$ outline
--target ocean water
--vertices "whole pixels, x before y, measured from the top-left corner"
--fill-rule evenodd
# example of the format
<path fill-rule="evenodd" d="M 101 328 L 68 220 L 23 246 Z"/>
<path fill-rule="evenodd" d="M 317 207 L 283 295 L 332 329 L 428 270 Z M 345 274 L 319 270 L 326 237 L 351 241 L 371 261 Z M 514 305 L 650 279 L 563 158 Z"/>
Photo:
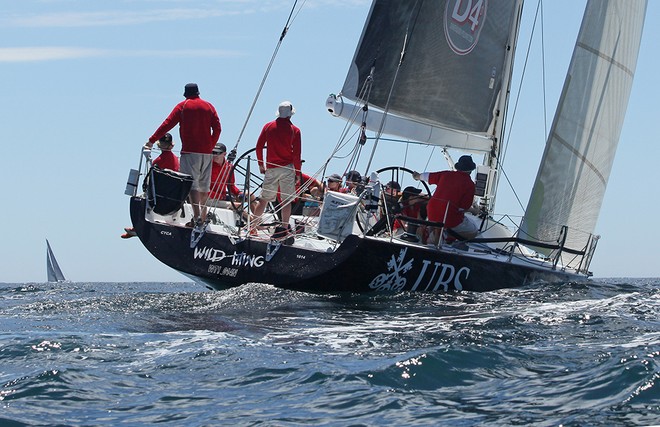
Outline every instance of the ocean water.
<path fill-rule="evenodd" d="M 0 284 L 0 426 L 76 425 L 271 426 L 329 425 L 399 426 L 432 425 L 638 426 L 660 424 L 660 279 L 606 279 L 584 284 L 560 284 L 484 293 L 373 295 L 319 295 L 287 291 L 256 284 L 216 293 L 191 283 L 124 283 Z"/>

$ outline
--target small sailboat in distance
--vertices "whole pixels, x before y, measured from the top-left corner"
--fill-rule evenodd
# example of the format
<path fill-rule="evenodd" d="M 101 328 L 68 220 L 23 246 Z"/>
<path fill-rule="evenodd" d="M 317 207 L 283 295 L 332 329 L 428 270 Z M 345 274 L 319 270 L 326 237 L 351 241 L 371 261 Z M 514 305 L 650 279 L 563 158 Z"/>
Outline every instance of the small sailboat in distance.
<path fill-rule="evenodd" d="M 56 259 L 49 243 L 46 238 L 47 249 L 46 256 L 47 278 L 48 282 L 61 282 L 66 280 L 60 267 Z"/>

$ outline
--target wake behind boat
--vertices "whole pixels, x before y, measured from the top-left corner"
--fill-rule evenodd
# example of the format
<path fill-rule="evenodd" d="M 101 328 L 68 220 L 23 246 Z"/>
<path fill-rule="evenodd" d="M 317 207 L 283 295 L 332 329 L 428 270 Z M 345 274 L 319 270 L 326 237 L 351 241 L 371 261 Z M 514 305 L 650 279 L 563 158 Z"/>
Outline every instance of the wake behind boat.
<path fill-rule="evenodd" d="M 454 166 L 453 154 L 471 154 L 482 158 L 476 169 L 474 207 L 464 215 L 479 231 L 477 237 L 466 240 L 452 233 L 443 223 L 403 216 L 385 183 L 416 186 L 429 199 L 430 189 L 413 181 L 410 169 L 397 165 L 372 168 L 373 155 L 364 168 L 369 177 L 361 181 L 352 195 L 328 191 L 319 207 L 317 199 L 302 198 L 307 182 L 294 197 L 310 204 L 300 215 L 293 215 L 289 224 L 295 235 L 293 245 L 273 235 L 280 207 L 276 205 L 256 224 L 246 199 L 211 208 L 213 222 L 193 228 L 186 227 L 192 216 L 191 206 L 184 202 L 190 185 L 187 175 L 149 167 L 149 155 L 129 177 L 130 213 L 135 231 L 146 248 L 161 262 L 216 290 L 260 281 L 288 289 L 323 292 L 490 290 L 518 287 L 533 283 L 586 280 L 599 237 L 593 234 L 614 157 L 632 83 L 647 3 L 641 0 L 588 1 L 560 101 L 522 224 L 510 224 L 506 215 L 496 218 L 494 207 L 503 158 L 502 145 L 514 57 L 522 7 L 522 0 L 465 2 L 459 0 L 407 2 L 376 0 L 373 4 L 341 93 L 326 100 L 327 110 L 358 128 L 355 153 L 369 141 L 376 150 L 386 134 L 405 143 L 424 144 L 441 148 L 450 168 Z M 238 158 L 233 170 L 243 178 L 243 194 L 258 194 L 261 181 L 250 150 Z M 411 232 L 398 233 L 397 220 L 415 228 L 434 227 L 441 230 L 442 239 L 433 245 Z M 138 194 L 140 176 L 145 177 L 144 194 Z M 357 160 L 345 168 L 357 168 Z"/>

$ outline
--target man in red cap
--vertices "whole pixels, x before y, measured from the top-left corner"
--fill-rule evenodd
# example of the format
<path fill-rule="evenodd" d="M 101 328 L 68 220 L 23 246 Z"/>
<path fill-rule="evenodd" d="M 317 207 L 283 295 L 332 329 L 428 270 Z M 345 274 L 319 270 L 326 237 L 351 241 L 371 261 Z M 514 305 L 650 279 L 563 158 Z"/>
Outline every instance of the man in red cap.
<path fill-rule="evenodd" d="M 203 224 L 206 220 L 206 209 L 205 204 L 209 194 L 212 163 L 212 151 L 220 136 L 221 128 L 219 117 L 213 105 L 199 97 L 199 90 L 196 83 L 185 84 L 184 94 L 185 100 L 176 105 L 170 114 L 149 139 L 144 148 L 151 149 L 153 143 L 178 124 L 182 145 L 180 159 L 180 171 L 193 176 L 193 182 L 190 193 L 190 197 L 194 218 L 186 225 L 191 226 Z"/>

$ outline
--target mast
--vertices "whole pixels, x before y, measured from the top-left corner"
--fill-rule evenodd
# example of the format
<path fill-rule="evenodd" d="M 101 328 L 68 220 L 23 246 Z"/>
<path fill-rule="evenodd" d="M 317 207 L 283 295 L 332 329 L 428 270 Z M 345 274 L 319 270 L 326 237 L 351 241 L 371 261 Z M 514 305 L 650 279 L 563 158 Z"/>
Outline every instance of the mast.
<path fill-rule="evenodd" d="M 486 183 L 484 194 L 481 198 L 480 205 L 486 208 L 489 214 L 493 213 L 496 200 L 496 193 L 499 181 L 500 175 L 498 171 L 500 163 L 500 152 L 504 131 L 505 120 L 508 106 L 515 54 L 522 15 L 523 0 L 518 0 L 515 6 L 516 14 L 514 23 L 511 27 L 510 42 L 507 48 L 502 89 L 494 113 L 494 127 L 492 135 L 492 149 L 486 156 L 485 164 L 489 167 L 489 171 L 482 171 L 490 176 L 485 177 Z M 476 174 L 480 174 L 479 169 Z"/>

